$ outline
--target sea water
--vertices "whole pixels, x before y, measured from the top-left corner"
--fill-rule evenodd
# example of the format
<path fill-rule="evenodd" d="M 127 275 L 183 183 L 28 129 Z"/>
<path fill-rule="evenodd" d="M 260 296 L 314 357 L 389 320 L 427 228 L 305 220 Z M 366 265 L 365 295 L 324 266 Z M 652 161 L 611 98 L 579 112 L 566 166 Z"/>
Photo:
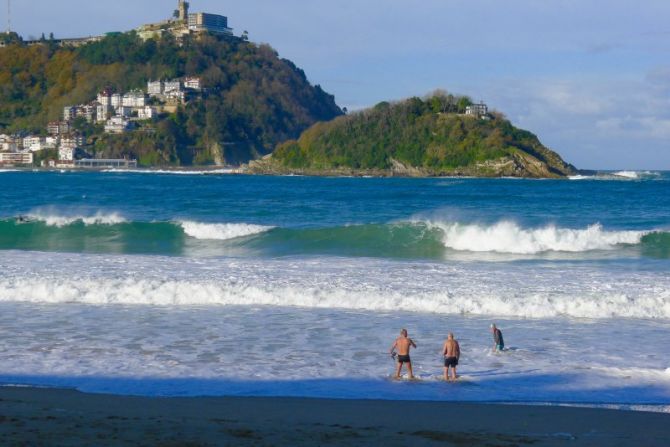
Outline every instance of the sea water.
<path fill-rule="evenodd" d="M 291 396 L 589 404 L 662 410 L 670 408 L 670 174 L 659 172 L 623 172 L 569 180 L 256 177 L 219 174 L 152 172 L 61 173 L 0 171 L 0 383 L 74 387 L 85 391 L 168 396 L 200 395 Z M 395 365 L 388 351 L 400 328 L 407 328 L 419 347 L 411 354 L 419 382 L 389 380 Z M 441 343 L 453 331 L 461 345 L 460 383 L 442 383 Z M 493 321 L 503 330 L 508 350 L 494 354 L 489 326 Z"/>

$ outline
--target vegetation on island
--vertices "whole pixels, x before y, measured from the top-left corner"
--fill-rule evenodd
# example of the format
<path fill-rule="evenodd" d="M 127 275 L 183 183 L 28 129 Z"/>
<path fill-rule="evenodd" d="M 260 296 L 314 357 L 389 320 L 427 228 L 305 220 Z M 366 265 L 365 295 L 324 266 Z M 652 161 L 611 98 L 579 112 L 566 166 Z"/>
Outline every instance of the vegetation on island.
<path fill-rule="evenodd" d="M 277 52 L 267 45 L 258 45 L 239 38 L 208 35 L 176 41 L 172 36 L 143 42 L 135 32 L 109 34 L 100 41 L 77 47 L 59 46 L 51 39 L 44 39 L 42 44 L 27 46 L 15 35 L 0 52 L 0 133 L 27 132 L 44 135 L 47 122 L 60 120 L 65 106 L 92 102 L 101 89 L 110 88 L 118 92 L 146 89 L 147 81 L 192 76 L 200 77 L 205 90 L 200 96 L 179 107 L 176 112 L 163 114 L 137 130 L 118 135 L 104 134 L 102 125 L 75 123 L 79 133 L 86 135 L 90 144 L 84 150 L 100 158 L 136 158 L 144 165 L 179 165 L 244 162 L 270 152 L 279 143 L 299 136 L 302 131 L 318 121 L 327 121 L 342 114 L 333 97 L 308 81 L 305 73 L 288 60 L 279 58 Z"/>
<path fill-rule="evenodd" d="M 559 155 L 543 146 L 534 134 L 515 127 L 500 113 L 470 116 L 464 114 L 466 107 L 472 104 L 470 98 L 451 95 L 444 92 L 437 92 L 425 98 L 412 98 L 394 103 L 382 102 L 372 108 L 337 118 L 329 122 L 320 122 L 303 132 L 299 139 L 280 144 L 271 156 L 250 164 L 251 172 L 313 173 L 434 176 L 453 175 L 538 177 L 562 177 L 576 172 L 574 167 L 564 162 Z"/>

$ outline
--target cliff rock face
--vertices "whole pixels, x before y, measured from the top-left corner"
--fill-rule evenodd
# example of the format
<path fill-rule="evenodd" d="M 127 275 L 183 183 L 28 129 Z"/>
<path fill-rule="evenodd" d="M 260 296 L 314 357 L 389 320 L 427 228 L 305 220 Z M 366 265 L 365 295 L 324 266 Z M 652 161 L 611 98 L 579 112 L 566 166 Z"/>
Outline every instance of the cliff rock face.
<path fill-rule="evenodd" d="M 423 99 L 415 98 L 394 104 L 382 103 L 370 109 L 324 123 L 318 123 L 307 130 L 297 139 L 279 145 L 272 156 L 249 164 L 248 171 L 258 173 L 287 173 L 345 175 L 455 176 L 553 178 L 563 177 L 577 173 L 576 169 L 562 160 L 559 155 L 542 145 L 536 136 L 527 131 L 516 128 L 500 114 L 489 114 L 478 116 L 466 116 L 462 112 L 469 99 L 441 95 Z"/>

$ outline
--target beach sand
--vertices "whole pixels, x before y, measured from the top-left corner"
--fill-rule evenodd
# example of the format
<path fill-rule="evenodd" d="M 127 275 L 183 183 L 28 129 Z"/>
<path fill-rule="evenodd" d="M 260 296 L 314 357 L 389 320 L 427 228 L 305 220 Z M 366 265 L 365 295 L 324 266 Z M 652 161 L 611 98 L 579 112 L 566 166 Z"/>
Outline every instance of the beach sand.
<path fill-rule="evenodd" d="M 73 390 L 3 387 L 0 391 L 0 445 L 137 445 L 160 446 L 257 445 L 399 445 L 510 446 L 538 445 L 559 446 L 666 446 L 670 444 L 670 414 L 580 408 L 432 402 L 370 401 L 282 398 L 151 398 L 85 394 Z"/>

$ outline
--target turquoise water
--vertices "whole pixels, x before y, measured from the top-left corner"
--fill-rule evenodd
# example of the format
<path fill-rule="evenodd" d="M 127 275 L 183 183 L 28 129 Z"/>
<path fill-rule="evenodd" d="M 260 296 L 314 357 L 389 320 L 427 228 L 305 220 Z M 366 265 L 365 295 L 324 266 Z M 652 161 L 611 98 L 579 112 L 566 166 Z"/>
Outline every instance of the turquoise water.
<path fill-rule="evenodd" d="M 283 395 L 406 399 L 487 400 L 670 406 L 670 173 L 658 172 L 625 172 L 568 180 L 321 178 L 119 172 L 0 172 L 0 382 L 70 386 L 93 391 L 159 395 Z M 385 381 L 393 366 L 385 351 L 398 330 L 404 325 L 417 340 L 416 369 L 424 380 L 418 389 Z M 473 386 L 447 392 L 437 380 L 442 372 L 438 352 L 443 338 L 451 329 L 463 346 L 462 373 Z M 495 319 L 511 349 L 502 355 L 491 354 L 488 324 Z M 291 362 L 291 369 L 276 361 L 277 357 Z"/>
<path fill-rule="evenodd" d="M 664 173 L 640 175 L 641 179 L 563 181 L 450 179 L 364 179 L 342 178 L 155 175 L 130 173 L 5 173 L 0 176 L 0 248 L 78 252 L 156 254 L 196 256 L 248 256 L 323 255 L 447 259 L 475 252 L 543 255 L 574 254 L 568 258 L 593 257 L 594 251 L 611 258 L 666 259 L 670 256 L 670 176 Z M 539 230 L 552 229 L 564 232 L 543 244 Z M 619 233 L 628 231 L 645 232 L 633 241 Z M 488 246 L 465 240 L 469 236 L 475 239 L 494 238 Z M 186 232 L 183 223 L 200 223 L 199 228 Z M 226 224 L 229 228 L 209 228 L 201 224 Z M 595 226 L 601 226 L 589 235 L 582 233 Z M 247 228 L 250 224 L 268 228 Z"/>

